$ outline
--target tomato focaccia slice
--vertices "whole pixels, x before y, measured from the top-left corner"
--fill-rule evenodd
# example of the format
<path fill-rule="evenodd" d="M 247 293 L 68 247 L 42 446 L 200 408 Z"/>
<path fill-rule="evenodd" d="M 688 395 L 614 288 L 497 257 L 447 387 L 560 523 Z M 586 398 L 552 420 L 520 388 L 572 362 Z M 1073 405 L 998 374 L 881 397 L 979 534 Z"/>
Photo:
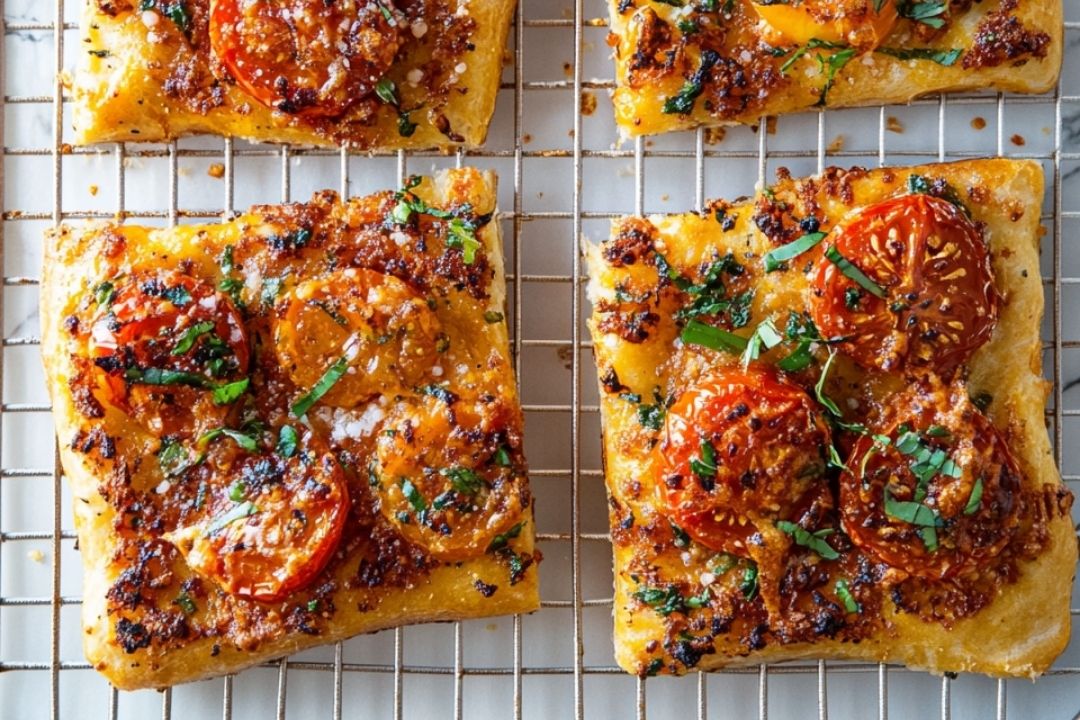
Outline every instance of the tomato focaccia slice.
<path fill-rule="evenodd" d="M 662 0 L 609 0 L 612 45 L 616 68 L 616 89 L 613 96 L 617 125 L 626 138 L 697 127 L 757 122 L 763 116 L 794 112 L 820 106 L 839 107 L 905 102 L 927 93 L 984 89 L 1041 94 L 1056 85 L 1063 52 L 1063 13 L 1061 0 L 990 0 L 982 3 L 898 2 L 891 0 L 804 0 L 788 3 L 747 0 L 697 0 L 675 3 Z"/>
<path fill-rule="evenodd" d="M 71 80 L 76 144 L 116 141 L 162 141 L 193 133 L 210 133 L 258 141 L 321 145 L 344 145 L 361 150 L 482 145 L 494 107 L 502 70 L 505 42 L 514 6 L 513 0 L 434 0 L 426 3 L 401 0 L 281 0 L 270 4 L 237 0 L 83 0 L 79 57 Z"/>
<path fill-rule="evenodd" d="M 41 298 L 43 354 L 64 470 L 73 492 L 76 530 L 84 563 L 83 614 L 85 652 L 91 664 L 120 689 L 162 687 L 237 670 L 305 648 L 400 624 L 529 612 L 539 607 L 532 507 L 522 443 L 522 424 L 503 313 L 505 286 L 493 174 L 467 168 L 410 180 L 404 189 L 343 201 L 327 190 L 306 203 L 258 206 L 229 223 L 161 229 L 106 223 L 62 227 L 47 234 Z"/>
<path fill-rule="evenodd" d="M 934 672 L 971 671 L 1000 676 L 1037 676 L 1066 646 L 1070 630 L 1069 597 L 1078 553 L 1070 513 L 1073 498 L 1055 470 L 1043 414 L 1048 385 L 1040 376 L 1042 296 L 1038 246 L 1044 177 L 1037 163 L 994 159 L 906 168 L 827 170 L 819 177 L 794 180 L 781 168 L 777 181 L 746 203 L 713 202 L 704 213 L 617 219 L 608 240 L 588 250 L 591 329 L 599 372 L 605 465 L 615 566 L 614 631 L 617 661 L 629 672 L 644 676 L 806 658 L 842 658 L 901 663 Z"/>

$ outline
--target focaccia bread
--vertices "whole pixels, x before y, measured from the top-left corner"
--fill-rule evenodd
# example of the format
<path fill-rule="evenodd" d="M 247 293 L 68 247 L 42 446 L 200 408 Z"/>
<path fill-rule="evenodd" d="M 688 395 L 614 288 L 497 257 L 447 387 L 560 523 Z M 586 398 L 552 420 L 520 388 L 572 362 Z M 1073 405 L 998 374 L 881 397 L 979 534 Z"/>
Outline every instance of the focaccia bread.
<path fill-rule="evenodd" d="M 344 145 L 361 150 L 463 146 L 474 147 L 483 144 L 499 87 L 506 38 L 514 7 L 513 0 L 347 0 L 330 4 L 320 0 L 288 0 L 272 3 L 246 3 L 241 0 L 83 0 L 79 55 L 73 80 L 75 143 L 82 144 L 112 141 L 162 141 L 193 133 L 211 133 L 260 141 L 330 146 Z"/>
<path fill-rule="evenodd" d="M 869 171 L 830 168 L 818 177 L 795 181 L 784 171 L 751 201 L 712 204 L 705 213 L 616 219 L 610 239 L 589 249 L 591 328 L 599 371 L 606 475 L 615 561 L 615 645 L 618 664 L 639 676 L 806 658 L 885 660 L 935 672 L 970 671 L 1000 676 L 1037 676 L 1067 645 L 1070 629 L 1069 599 L 1077 556 L 1069 493 L 1055 468 L 1043 415 L 1048 386 L 1041 376 L 1040 322 L 1043 308 L 1038 249 L 1044 177 L 1037 163 L 996 159 Z"/>
<path fill-rule="evenodd" d="M 929 93 L 980 89 L 1041 94 L 1056 85 L 1063 52 L 1063 13 L 1061 0 L 989 0 L 977 3 L 928 0 L 797 0 L 793 2 L 758 2 L 754 0 L 609 0 L 617 86 L 613 96 L 617 124 L 624 136 L 638 136 L 697 127 L 756 122 L 762 117 L 822 106 L 839 107 L 905 102 Z"/>
<path fill-rule="evenodd" d="M 522 424 L 503 313 L 505 289 L 493 174 L 466 168 L 408 182 L 406 189 L 343 201 L 327 190 L 306 203 L 256 207 L 232 222 L 161 229 L 106 223 L 61 228 L 48 234 L 41 295 L 42 347 L 64 470 L 74 496 L 75 520 L 84 567 L 83 616 L 85 650 L 90 663 L 120 689 L 160 687 L 240 670 L 258 662 L 361 633 L 404 624 L 530 612 L 539 605 L 531 500 L 522 448 Z"/>

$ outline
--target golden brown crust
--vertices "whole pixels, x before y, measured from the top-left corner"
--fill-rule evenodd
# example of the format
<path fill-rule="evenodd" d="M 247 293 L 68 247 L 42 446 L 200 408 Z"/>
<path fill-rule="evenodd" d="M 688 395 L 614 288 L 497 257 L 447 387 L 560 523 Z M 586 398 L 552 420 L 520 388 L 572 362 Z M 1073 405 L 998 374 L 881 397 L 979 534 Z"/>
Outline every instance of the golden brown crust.
<path fill-rule="evenodd" d="M 398 105 L 418 127 L 407 137 L 399 130 L 399 109 L 370 95 L 339 117 L 321 120 L 272 111 L 234 84 L 210 55 L 207 25 L 208 0 L 188 0 L 190 20 L 189 38 L 162 14 L 148 27 L 137 3 L 84 0 L 80 33 L 82 51 L 73 77 L 75 143 L 82 144 L 116 141 L 163 141 L 194 133 L 210 133 L 265 142 L 284 142 L 317 146 L 345 145 L 362 150 L 410 149 L 481 145 L 484 140 L 499 86 L 505 42 L 514 6 L 513 0 L 485 0 L 459 4 L 451 0 L 428 3 L 408 3 L 410 26 L 401 31 L 402 45 L 387 77 L 395 83 Z"/>
<path fill-rule="evenodd" d="M 716 204 L 710 213 L 615 220 L 611 240 L 589 250 L 590 296 L 596 309 L 591 324 L 600 377 L 605 460 L 615 558 L 615 642 L 618 664 L 631 673 L 680 672 L 814 657 L 896 662 L 936 672 L 974 671 L 997 676 L 1035 676 L 1045 671 L 1069 641 L 1069 599 L 1078 547 L 1068 510 L 1071 499 L 1054 465 L 1043 416 L 1048 387 L 1041 375 L 1039 328 L 1043 305 L 1038 249 L 1043 178 L 1037 163 L 1000 160 L 974 161 L 875 171 L 829 169 L 820 177 L 794 181 L 785 174 L 753 203 Z M 730 601 L 731 592 L 715 589 L 704 610 L 684 612 L 711 582 L 726 589 L 745 562 L 719 573 L 716 553 L 676 535 L 654 502 L 653 432 L 648 426 L 654 386 L 659 404 L 667 393 L 687 387 L 715 364 L 738 364 L 738 357 L 685 348 L 679 341 L 672 305 L 639 298 L 657 282 L 653 259 L 661 252 L 671 267 L 684 271 L 730 251 L 745 268 L 755 293 L 748 309 L 754 323 L 777 313 L 777 325 L 788 311 L 806 306 L 808 260 L 793 261 L 788 271 L 762 273 L 760 256 L 802 232 L 789 232 L 792 218 L 815 216 L 826 230 L 853 210 L 903 192 L 912 173 L 945 182 L 958 192 L 988 241 L 995 283 L 1003 299 L 994 335 L 966 365 L 966 382 L 972 396 L 988 402 L 987 415 L 1019 463 L 1027 511 L 1039 527 L 1031 552 L 1017 541 L 1013 563 L 987 601 L 977 601 L 975 585 L 965 591 L 973 605 L 955 597 L 940 617 L 937 609 L 909 607 L 906 594 L 859 592 L 864 611 L 840 623 L 828 612 L 803 636 L 786 636 L 770 625 L 759 602 Z M 840 361 L 842 381 L 830 382 L 828 390 L 841 407 L 852 408 L 872 393 L 897 393 L 905 386 L 879 374 L 868 376 Z M 625 306 L 633 295 L 659 315 L 651 329 L 635 343 L 599 326 L 605 308 Z M 641 593 L 642 586 L 669 583 L 680 589 L 683 609 L 665 618 Z M 853 588 L 880 585 L 903 589 L 871 564 L 844 568 Z M 794 376 L 813 396 L 816 373 Z M 829 609 L 832 582 L 817 607 Z M 792 349 L 788 346 L 768 356 L 773 363 Z M 845 539 L 832 539 L 845 561 Z"/>
<path fill-rule="evenodd" d="M 795 112 L 819 105 L 842 107 L 905 102 L 929 93 L 984 89 L 1028 93 L 1044 93 L 1056 84 L 1063 52 L 1063 4 L 1028 0 L 952 4 L 952 16 L 942 30 L 902 18 L 879 46 L 889 51 L 916 48 L 947 54 L 956 51 L 950 62 L 900 58 L 880 52 L 849 53 L 845 45 L 807 49 L 770 31 L 746 0 L 737 0 L 730 12 L 692 13 L 655 0 L 609 0 L 617 88 L 613 96 L 617 123 L 623 135 L 629 137 L 707 126 L 756 122 L 763 116 Z M 704 77 L 690 108 L 663 107 Z M 701 70 L 706 51 L 714 53 L 705 73 Z M 824 92 L 830 67 L 837 69 L 834 80 Z M 678 26 L 698 28 L 688 34 Z"/>
<path fill-rule="evenodd" d="M 137 480 L 148 472 L 154 485 L 160 478 L 152 455 L 160 441 L 90 392 L 80 393 L 86 349 L 80 328 L 98 283 L 139 267 L 179 268 L 216 283 L 221 279 L 220 261 L 225 246 L 236 247 L 237 272 L 247 286 L 239 295 L 250 302 L 259 295 L 252 269 L 269 267 L 265 230 L 296 227 L 297 217 L 317 218 L 308 247 L 275 267 L 316 279 L 334 242 L 369 251 L 341 261 L 354 267 L 377 267 L 381 257 L 374 250 L 382 230 L 364 231 L 371 209 L 387 208 L 388 194 L 342 203 L 324 192 L 308 204 L 259 207 L 227 224 L 156 229 L 101 223 L 75 228 L 64 226 L 47 234 L 41 293 L 43 354 L 65 473 L 74 495 L 75 522 L 85 571 L 83 602 L 84 647 L 89 662 L 120 689 L 159 687 L 232 672 L 266 660 L 362 633 L 409 623 L 453 620 L 534 611 L 539 605 L 531 501 L 517 514 L 514 534 L 461 562 L 440 562 L 407 541 L 380 514 L 366 475 L 349 480 L 353 506 L 340 549 L 317 579 L 280 602 L 261 603 L 220 593 L 211 581 L 193 575 L 169 544 L 157 538 L 171 514 L 186 506 L 165 503 L 157 516 L 145 493 L 143 510 L 116 502 L 116 496 L 138 491 Z M 493 320 L 504 310 L 505 290 L 498 222 L 488 222 L 478 229 L 477 278 L 461 263 L 384 267 L 379 271 L 428 273 L 419 279 L 440 299 L 436 312 L 450 343 L 442 359 L 443 381 L 455 392 L 487 392 L 507 408 L 504 442 L 514 467 L 525 470 L 520 445 L 521 425 L 505 323 Z M 418 197 L 436 207 L 458 207 L 467 202 L 480 215 L 494 212 L 494 175 L 467 169 L 447 171 L 413 189 Z M 350 438 L 325 439 L 344 460 L 366 456 L 372 439 L 352 433 Z M 313 426 L 326 432 L 325 414 L 318 407 L 308 415 Z M 255 390 L 255 404 L 274 405 L 274 391 Z M 245 323 L 257 334 L 262 310 L 252 310 Z M 431 236 L 428 256 L 445 258 L 440 242 Z M 175 478 L 172 491 L 180 499 L 187 490 Z M 138 526 L 126 520 L 133 512 L 144 520 Z M 136 468 L 126 475 L 117 468 Z"/>

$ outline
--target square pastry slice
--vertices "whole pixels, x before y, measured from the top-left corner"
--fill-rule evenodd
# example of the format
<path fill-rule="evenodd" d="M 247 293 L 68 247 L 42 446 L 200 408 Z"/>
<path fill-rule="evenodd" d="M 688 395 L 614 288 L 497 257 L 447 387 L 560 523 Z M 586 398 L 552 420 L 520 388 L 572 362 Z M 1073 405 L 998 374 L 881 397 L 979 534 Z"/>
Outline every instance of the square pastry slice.
<path fill-rule="evenodd" d="M 404 190 L 343 201 L 327 190 L 306 203 L 258 206 L 231 222 L 160 229 L 110 223 L 61 228 L 48 235 L 41 293 L 42 347 L 64 470 L 75 500 L 75 523 L 84 564 L 83 615 L 85 652 L 91 664 L 121 689 L 160 687 L 231 672 L 287 653 L 392 626 L 533 611 L 539 606 L 531 499 L 522 447 L 522 421 L 503 313 L 505 289 L 493 174 L 463 168 L 409 181 Z"/>
<path fill-rule="evenodd" d="M 362 150 L 480 145 L 484 141 L 500 82 L 506 38 L 515 3 L 511 0 L 338 0 L 277 0 L 268 3 L 245 0 L 83 0 L 78 57 L 73 79 L 75 143 L 82 144 L 113 141 L 163 141 L 193 133 L 211 133 L 255 141 L 347 146 Z"/>
<path fill-rule="evenodd" d="M 1072 498 L 1054 466 L 1043 413 L 1048 386 L 1040 374 L 1042 298 L 1038 250 L 1043 183 L 1041 167 L 1028 161 L 976 160 L 967 162 L 869 171 L 830 169 L 820 176 L 796 181 L 784 171 L 751 202 L 712 204 L 705 213 L 617 219 L 609 240 L 589 250 L 591 328 L 598 367 L 615 571 L 615 642 L 618 664 L 639 676 L 806 658 L 841 658 L 893 662 L 936 672 L 971 671 L 1000 676 L 1034 676 L 1046 670 L 1067 644 L 1077 545 L 1070 513 Z"/>
<path fill-rule="evenodd" d="M 933 0 L 803 0 L 796 2 L 744 0 L 608 0 L 617 85 L 613 98 L 617 123 L 624 136 L 639 136 L 695 127 L 757 122 L 762 116 L 794 112 L 819 106 L 838 107 L 904 102 L 928 93 L 982 89 L 1041 94 L 1054 86 L 1060 70 L 1063 48 L 1062 0 L 989 0 L 980 3 Z"/>

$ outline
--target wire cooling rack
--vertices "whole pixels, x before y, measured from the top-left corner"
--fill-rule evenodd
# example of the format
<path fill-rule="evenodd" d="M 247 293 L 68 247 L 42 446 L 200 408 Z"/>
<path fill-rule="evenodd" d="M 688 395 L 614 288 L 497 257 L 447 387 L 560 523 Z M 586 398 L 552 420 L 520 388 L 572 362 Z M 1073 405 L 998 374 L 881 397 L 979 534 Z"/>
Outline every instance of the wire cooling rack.
<path fill-rule="evenodd" d="M 686 133 L 617 146 L 607 91 L 612 87 L 602 0 L 521 0 L 490 140 L 483 150 L 449 156 L 432 153 L 361 155 L 200 138 L 165 144 L 71 148 L 69 104 L 59 74 L 84 51 L 76 23 L 81 0 L 0 0 L 3 101 L 2 349 L 0 367 L 0 716 L 6 718 L 258 717 L 697 718 L 1078 718 L 1080 714 L 1080 642 L 1074 642 L 1051 672 L 1036 684 L 968 676 L 939 678 L 898 667 L 861 663 L 801 663 L 644 681 L 623 674 L 612 661 L 610 548 L 600 462 L 598 411 L 579 256 L 583 241 L 605 237 L 609 219 L 625 212 L 675 212 L 702 206 L 704 198 L 744 196 L 782 165 L 801 176 L 830 164 L 876 166 L 991 155 L 1036 158 L 1047 174 L 1042 270 L 1048 306 L 1043 331 L 1045 374 L 1054 383 L 1046 417 L 1059 467 L 1075 492 L 1080 480 L 1080 0 L 1066 0 L 1066 73 L 1054 94 L 1040 97 L 971 95 L 923 100 L 912 105 L 812 113 L 727 131 Z M 304 198 L 322 186 L 356 194 L 396 185 L 406 173 L 466 163 L 496 170 L 500 176 L 515 358 L 526 416 L 540 546 L 543 608 L 534 615 L 409 628 L 353 639 L 224 678 L 159 692 L 118 693 L 89 667 L 82 656 L 79 619 L 81 570 L 65 484 L 55 460 L 52 426 L 38 359 L 37 287 L 42 230 L 64 221 L 121 216 L 143 223 L 213 222 L 253 203 Z"/>

